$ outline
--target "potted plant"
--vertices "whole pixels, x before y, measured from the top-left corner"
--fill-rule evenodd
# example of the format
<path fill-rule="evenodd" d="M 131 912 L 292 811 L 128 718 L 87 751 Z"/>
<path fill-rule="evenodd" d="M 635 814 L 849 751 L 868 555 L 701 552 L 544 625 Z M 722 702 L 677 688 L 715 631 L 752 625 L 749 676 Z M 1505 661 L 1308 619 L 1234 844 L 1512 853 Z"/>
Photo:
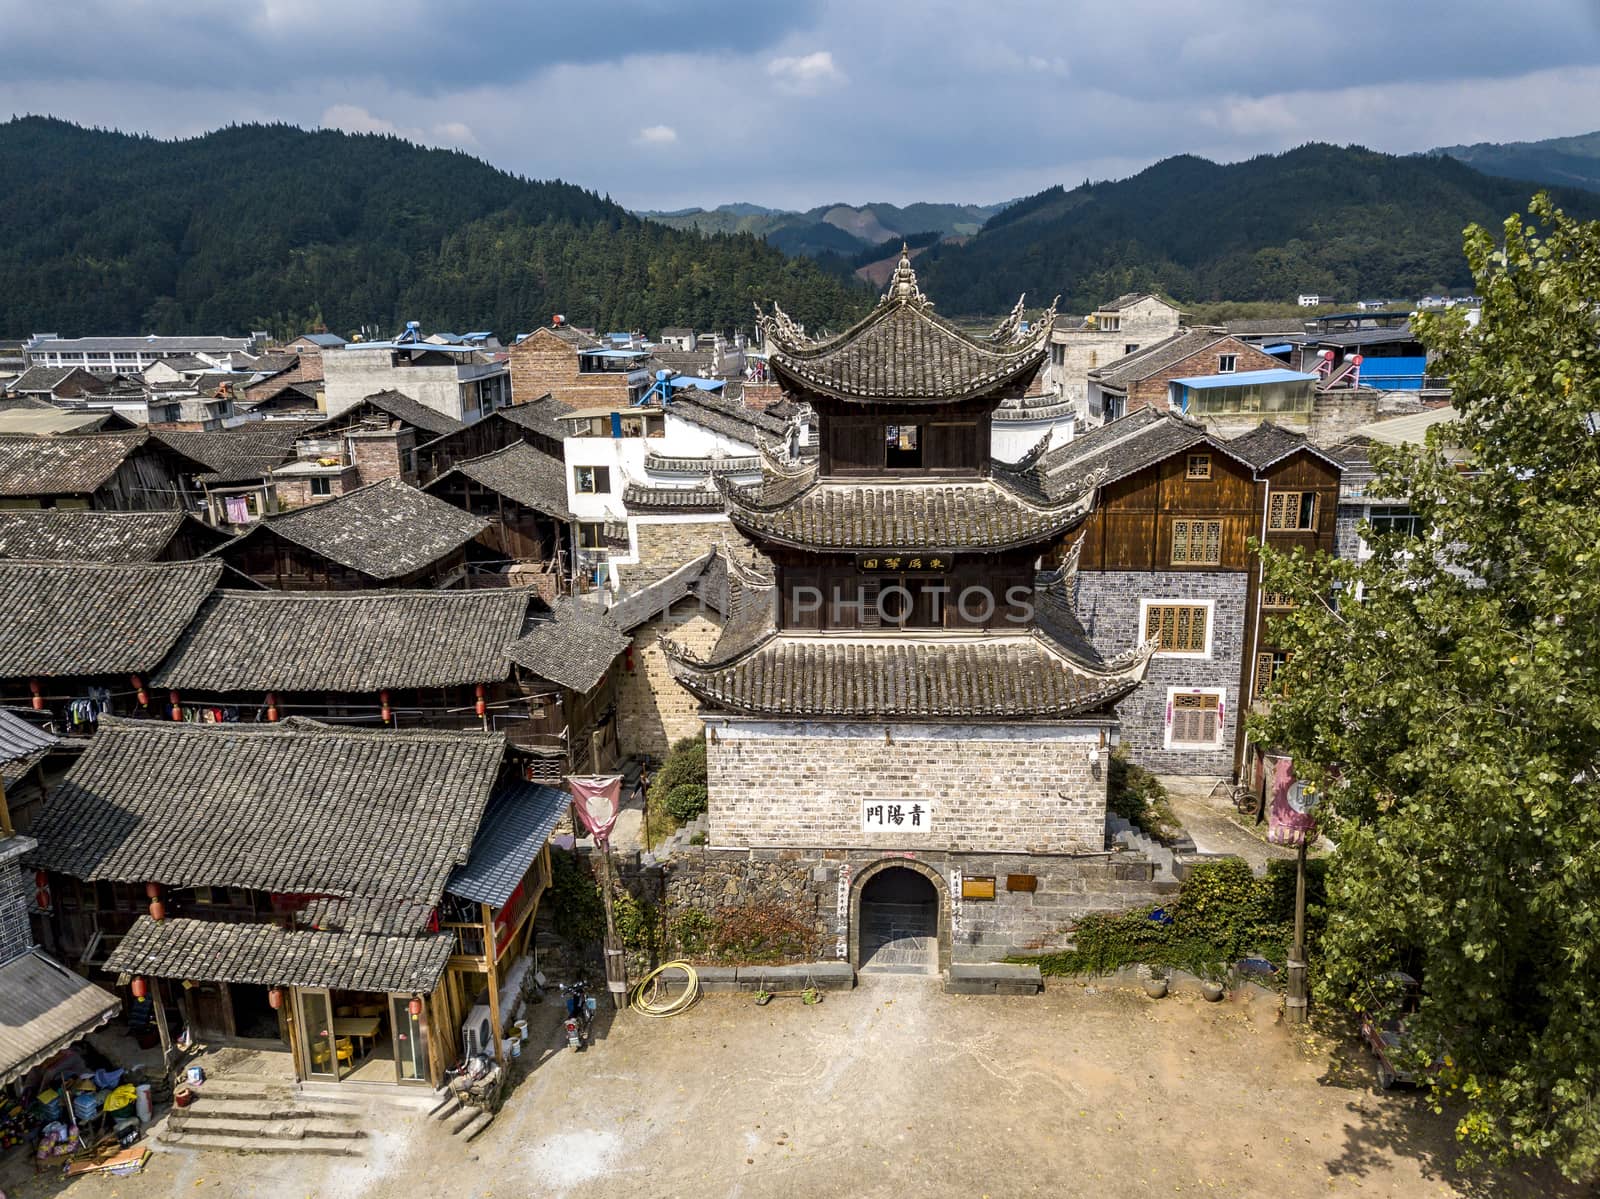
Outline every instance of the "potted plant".
<path fill-rule="evenodd" d="M 1219 1002 L 1226 992 L 1227 968 L 1218 956 L 1208 953 L 1199 953 L 1189 965 L 1190 970 L 1199 980 L 1202 994 L 1208 1002 Z"/>
<path fill-rule="evenodd" d="M 1166 966 L 1147 962 L 1139 967 L 1139 975 L 1146 994 L 1153 999 L 1160 999 L 1168 993 L 1168 976 Z"/>

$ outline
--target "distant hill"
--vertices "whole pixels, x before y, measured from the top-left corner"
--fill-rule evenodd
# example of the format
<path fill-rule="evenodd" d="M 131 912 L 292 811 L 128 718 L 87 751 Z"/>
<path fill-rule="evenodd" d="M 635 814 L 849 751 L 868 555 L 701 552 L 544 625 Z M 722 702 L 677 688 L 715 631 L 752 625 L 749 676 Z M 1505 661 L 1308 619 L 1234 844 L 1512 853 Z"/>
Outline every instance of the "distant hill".
<path fill-rule="evenodd" d="M 233 126 L 191 139 L 168 141 L 85 128 L 45 117 L 0 122 L 0 338 L 48 330 L 71 334 L 298 332 L 321 324 L 345 334 L 364 324 L 397 331 L 410 318 L 430 329 L 490 329 L 506 337 L 563 313 L 575 323 L 646 331 L 673 324 L 709 329 L 749 325 L 752 301 L 774 299 L 811 327 L 841 327 L 871 303 L 866 288 L 795 260 L 752 236 L 701 237 L 637 218 L 605 198 L 561 181 L 537 182 L 509 174 L 457 151 L 424 148 L 396 138 L 270 125 Z"/>
<path fill-rule="evenodd" d="M 1065 310 L 1084 312 L 1107 298 L 1131 291 L 1157 291 L 1184 301 L 1291 299 L 1301 291 L 1355 298 L 1372 295 L 1409 296 L 1471 285 L 1461 246 L 1461 232 L 1470 221 L 1494 227 L 1527 204 L 1533 186 L 1480 173 L 1450 158 L 1387 155 L 1356 147 L 1311 144 L 1285 153 L 1222 166 L 1191 155 L 1167 159 L 1126 180 L 1048 189 L 993 216 L 978 235 L 961 244 L 932 245 L 917 261 L 921 286 L 947 314 L 999 313 L 1008 309 L 1023 290 L 1036 304 L 1061 291 Z M 1600 196 L 1573 190 L 1560 198 L 1576 216 L 1600 215 Z"/>
<path fill-rule="evenodd" d="M 1449 156 L 1486 174 L 1559 186 L 1577 187 L 1600 192 L 1600 131 L 1533 142 L 1483 143 L 1436 148 L 1426 152 L 1432 156 Z"/>
<path fill-rule="evenodd" d="M 803 212 L 771 209 L 751 204 L 731 203 L 709 210 L 696 208 L 669 212 L 640 211 L 637 215 L 677 228 L 707 233 L 750 233 L 791 254 L 815 257 L 828 253 L 849 257 L 884 242 L 932 231 L 951 238 L 976 234 L 986 221 L 1005 208 L 1006 204 L 974 205 L 919 203 L 902 206 L 880 203 L 855 206 L 844 204 L 823 205 Z"/>

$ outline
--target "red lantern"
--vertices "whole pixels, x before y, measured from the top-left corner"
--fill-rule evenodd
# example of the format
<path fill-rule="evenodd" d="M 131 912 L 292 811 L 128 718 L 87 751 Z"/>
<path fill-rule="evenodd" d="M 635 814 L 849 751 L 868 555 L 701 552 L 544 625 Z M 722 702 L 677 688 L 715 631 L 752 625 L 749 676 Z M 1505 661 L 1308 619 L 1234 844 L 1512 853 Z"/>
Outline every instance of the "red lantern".
<path fill-rule="evenodd" d="M 47 872 L 41 869 L 36 871 L 35 875 L 36 893 L 36 905 L 40 911 L 47 912 L 51 910 L 52 900 Z"/>
<path fill-rule="evenodd" d="M 146 894 L 149 901 L 149 912 L 151 919 L 158 922 L 165 918 L 165 908 L 161 898 L 162 893 L 160 884 L 153 882 L 146 882 Z"/>
<path fill-rule="evenodd" d="M 142 977 L 136 976 L 132 979 L 131 986 L 131 992 L 136 1001 L 145 999 L 148 993 L 148 986 L 146 980 Z"/>
<path fill-rule="evenodd" d="M 273 692 L 267 692 L 266 699 L 267 706 L 266 710 L 267 720 L 270 722 L 277 722 L 279 718 L 277 695 Z"/>
<path fill-rule="evenodd" d="M 141 676 L 134 675 L 130 677 L 130 681 L 135 690 L 137 704 L 141 709 L 149 707 L 149 696 Z"/>
<path fill-rule="evenodd" d="M 182 721 L 182 710 L 180 704 L 180 699 L 178 691 L 174 689 L 169 691 L 170 715 L 172 721 L 177 722 Z"/>
<path fill-rule="evenodd" d="M 45 702 L 42 693 L 42 686 L 38 679 L 32 679 L 29 683 L 29 688 L 32 695 L 32 706 L 34 710 L 43 710 L 45 706 Z"/>
<path fill-rule="evenodd" d="M 387 689 L 380 691 L 381 717 L 382 723 L 386 725 L 391 722 L 390 693 Z"/>
<path fill-rule="evenodd" d="M 280 1010 L 283 997 L 282 989 L 278 987 L 271 987 L 268 992 L 268 996 L 269 1006 L 274 1010 Z"/>
<path fill-rule="evenodd" d="M 415 996 L 409 1001 L 408 1010 L 411 1016 L 416 1017 L 420 1017 L 423 1009 L 423 1003 L 421 999 Z"/>
<path fill-rule="evenodd" d="M 482 684 L 475 685 L 475 694 L 476 698 L 475 709 L 476 714 L 480 719 L 486 716 L 486 711 L 485 686 Z"/>

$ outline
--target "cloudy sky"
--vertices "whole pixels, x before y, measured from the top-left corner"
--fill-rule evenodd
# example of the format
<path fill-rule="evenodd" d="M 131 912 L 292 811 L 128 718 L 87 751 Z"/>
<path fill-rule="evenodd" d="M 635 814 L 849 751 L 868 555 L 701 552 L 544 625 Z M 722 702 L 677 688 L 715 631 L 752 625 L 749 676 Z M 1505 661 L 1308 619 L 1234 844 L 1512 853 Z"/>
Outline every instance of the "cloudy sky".
<path fill-rule="evenodd" d="M 281 120 L 307 126 L 394 132 L 431 144 L 459 146 L 513 172 L 576 181 L 635 207 L 667 208 L 739 200 L 793 208 L 828 202 L 1001 201 L 1057 183 L 1123 176 L 1175 152 L 1232 160 L 1320 139 L 1406 153 L 1440 144 L 1546 138 L 1600 127 L 1600 0 L 1343 0 L 1095 0 L 753 0 L 62 0 L 0 0 L 5 65 L 0 113 L 49 113 L 87 124 L 187 137 L 228 122 Z"/>

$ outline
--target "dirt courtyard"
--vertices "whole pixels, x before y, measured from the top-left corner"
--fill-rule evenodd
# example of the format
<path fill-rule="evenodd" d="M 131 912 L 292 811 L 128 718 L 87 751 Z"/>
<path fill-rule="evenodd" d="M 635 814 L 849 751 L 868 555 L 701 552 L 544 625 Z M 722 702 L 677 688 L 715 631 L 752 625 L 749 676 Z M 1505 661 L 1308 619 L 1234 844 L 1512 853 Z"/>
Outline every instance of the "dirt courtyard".
<path fill-rule="evenodd" d="M 1471 1179 L 1454 1174 L 1448 1123 L 1431 1115 L 1416 1094 L 1377 1095 L 1366 1058 L 1290 1034 L 1265 998 L 1210 1005 L 1181 994 L 1154 1003 L 1135 990 L 1062 984 L 1038 998 L 949 996 L 932 980 L 879 976 L 814 1008 L 784 997 L 757 1008 L 749 996 L 710 995 L 688 1014 L 670 1020 L 601 1016 L 602 1039 L 583 1055 L 555 1049 L 554 1004 L 536 1008 L 536 1043 L 548 1047 L 486 1134 L 466 1146 L 438 1126 L 395 1120 L 377 1129 L 365 1160 L 158 1151 L 140 1178 L 26 1181 L 12 1196 L 331 1196 L 388 1199 L 441 1195 L 482 1197 L 911 1196 L 1354 1196 L 1553 1195 L 1559 1190 L 1517 1174 Z"/>

